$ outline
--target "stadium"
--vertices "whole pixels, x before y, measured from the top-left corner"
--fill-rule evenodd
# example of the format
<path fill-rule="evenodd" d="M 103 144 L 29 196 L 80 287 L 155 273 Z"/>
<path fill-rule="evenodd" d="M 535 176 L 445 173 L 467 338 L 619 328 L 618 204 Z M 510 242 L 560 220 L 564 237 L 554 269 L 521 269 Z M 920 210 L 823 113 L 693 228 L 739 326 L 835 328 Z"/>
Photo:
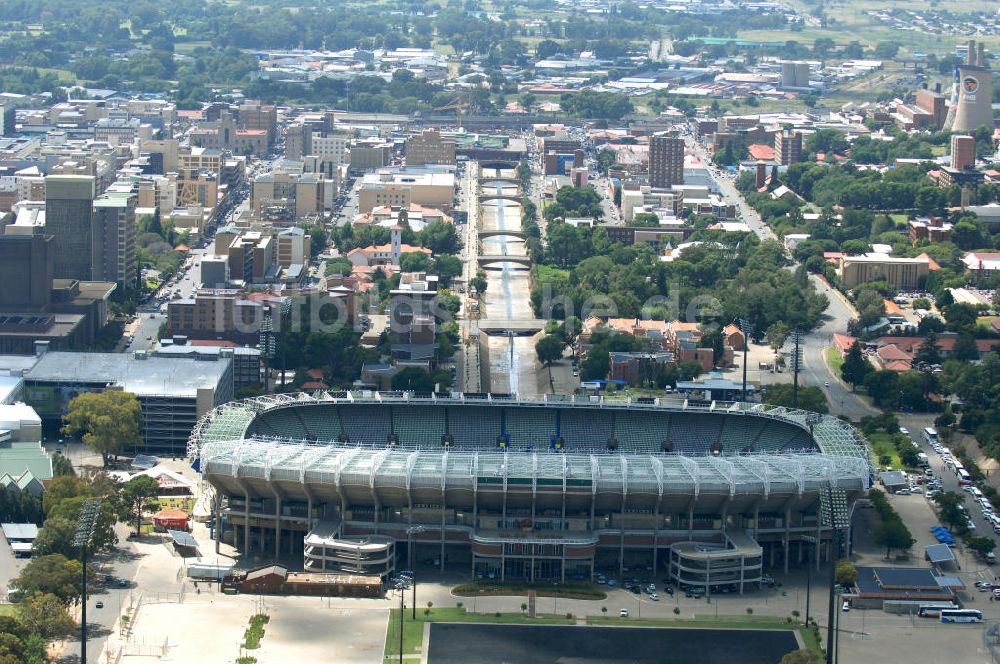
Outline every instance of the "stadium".
<path fill-rule="evenodd" d="M 847 528 L 854 501 L 871 486 L 868 452 L 858 431 L 834 417 L 762 404 L 556 396 L 533 402 L 508 395 L 325 392 L 263 396 L 226 403 L 203 417 L 192 432 L 188 450 L 215 491 L 214 532 L 249 556 L 302 558 L 305 570 L 384 574 L 419 562 L 478 578 L 525 581 L 566 581 L 634 570 L 665 571 L 679 582 L 707 588 L 748 589 L 758 587 L 765 568 L 800 564 L 815 545 L 822 559 L 830 559 L 833 528 Z"/>

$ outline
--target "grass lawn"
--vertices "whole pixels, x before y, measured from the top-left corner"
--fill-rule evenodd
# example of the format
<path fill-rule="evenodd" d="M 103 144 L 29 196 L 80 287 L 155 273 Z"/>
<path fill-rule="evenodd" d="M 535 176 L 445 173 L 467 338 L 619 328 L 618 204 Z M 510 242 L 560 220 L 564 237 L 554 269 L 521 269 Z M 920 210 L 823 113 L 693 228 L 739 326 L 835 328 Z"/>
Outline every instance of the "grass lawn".
<path fill-rule="evenodd" d="M 832 346 L 826 349 L 826 354 L 827 360 L 832 370 L 839 376 L 844 361 L 836 347 Z"/>
<path fill-rule="evenodd" d="M 17 610 L 16 605 L 12 604 L 0 604 L 0 616 L 14 616 Z"/>
<path fill-rule="evenodd" d="M 883 465 L 879 459 L 884 456 L 889 456 L 892 468 L 898 470 L 903 469 L 903 465 L 895 448 L 891 440 L 891 434 L 881 433 L 874 433 L 866 436 L 876 461 L 881 465 Z"/>
<path fill-rule="evenodd" d="M 592 599 L 599 600 L 606 599 L 607 593 L 590 584 L 580 583 L 576 584 L 540 585 L 485 583 L 466 583 L 453 587 L 453 594 L 464 597 L 483 596 L 509 596 L 526 595 L 533 590 L 540 597 L 555 597 L 571 599 Z"/>
<path fill-rule="evenodd" d="M 404 611 L 403 634 L 403 654 L 417 654 L 423 646 L 423 638 L 424 624 L 438 622 L 490 624 L 506 624 L 535 625 L 539 624 L 572 625 L 576 623 L 575 619 L 568 619 L 564 616 L 540 614 L 535 618 L 530 618 L 525 614 L 489 614 L 469 613 L 463 608 L 433 608 L 426 614 L 427 608 L 417 607 L 416 620 L 411 617 L 413 611 L 408 607 Z M 392 609 L 390 615 L 384 654 L 387 662 L 393 662 L 399 651 L 399 609 Z"/>

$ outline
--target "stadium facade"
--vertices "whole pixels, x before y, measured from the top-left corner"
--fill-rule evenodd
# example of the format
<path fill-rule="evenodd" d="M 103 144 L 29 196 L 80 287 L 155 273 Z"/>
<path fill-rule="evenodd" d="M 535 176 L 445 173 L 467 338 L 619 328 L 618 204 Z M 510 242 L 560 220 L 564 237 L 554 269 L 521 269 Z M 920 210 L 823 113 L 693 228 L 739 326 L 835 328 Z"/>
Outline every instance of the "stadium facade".
<path fill-rule="evenodd" d="M 188 453 L 199 459 L 204 478 L 215 488 L 215 531 L 245 553 L 277 557 L 302 555 L 306 569 L 383 573 L 421 561 L 475 577 L 530 581 L 588 579 L 600 571 L 667 570 L 674 578 L 691 585 L 757 587 L 764 568 L 801 563 L 815 546 L 821 559 L 830 559 L 833 530 L 847 528 L 853 502 L 872 485 L 867 449 L 857 430 L 833 417 L 759 404 L 552 396 L 536 402 L 503 395 L 417 395 L 412 393 L 330 392 L 259 397 L 224 404 L 201 419 L 192 434 Z"/>

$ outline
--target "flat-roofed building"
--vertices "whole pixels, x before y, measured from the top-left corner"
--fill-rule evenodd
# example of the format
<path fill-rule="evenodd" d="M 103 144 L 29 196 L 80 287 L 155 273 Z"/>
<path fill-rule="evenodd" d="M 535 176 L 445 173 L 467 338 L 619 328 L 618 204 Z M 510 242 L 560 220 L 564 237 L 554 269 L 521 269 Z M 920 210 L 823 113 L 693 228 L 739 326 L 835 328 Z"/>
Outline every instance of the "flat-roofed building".
<path fill-rule="evenodd" d="M 363 179 L 359 193 L 359 213 L 368 213 L 379 206 L 406 207 L 413 203 L 447 212 L 452 209 L 455 192 L 455 175 L 450 172 L 415 172 L 382 170 L 378 173 L 366 175 Z"/>
<path fill-rule="evenodd" d="M 163 451 L 179 455 L 184 453 L 187 440 L 197 419 L 215 407 L 230 400 L 233 395 L 233 362 L 231 357 L 204 359 L 150 356 L 144 353 L 79 353 L 49 351 L 25 375 L 26 402 L 35 409 L 44 421 L 59 422 L 72 396 L 85 392 L 102 392 L 109 389 L 121 390 L 135 394 L 141 405 L 143 414 L 142 441 L 137 441 L 136 448 Z"/>
<path fill-rule="evenodd" d="M 54 278 L 85 280 L 91 280 L 95 261 L 95 243 L 93 217 L 93 204 L 96 193 L 95 177 L 87 175 L 51 175 L 45 178 L 46 233 L 54 237 L 55 243 L 54 251 L 55 261 Z"/>
<path fill-rule="evenodd" d="M 444 165 L 456 165 L 456 143 L 454 137 L 444 136 L 436 129 L 425 129 L 421 133 L 407 138 L 405 144 L 405 156 L 407 166 L 415 166 L 431 164 Z"/>
<path fill-rule="evenodd" d="M 924 287 L 930 267 L 929 259 L 922 257 L 911 258 L 893 257 L 883 254 L 866 254 L 859 256 L 849 256 L 841 258 L 839 273 L 843 287 L 847 289 L 852 289 L 863 283 L 885 281 L 900 289 L 907 290 L 916 290 Z"/>
<path fill-rule="evenodd" d="M 110 189 L 94 201 L 94 215 L 95 237 L 99 240 L 93 278 L 97 280 L 114 282 L 123 288 L 134 284 L 137 276 L 136 259 L 136 225 L 135 210 L 138 197 L 136 190 L 129 186 L 118 189 Z"/>
<path fill-rule="evenodd" d="M 684 160 L 685 144 L 683 139 L 670 132 L 661 132 L 649 137 L 649 176 L 648 180 L 651 187 L 667 187 L 684 182 Z"/>

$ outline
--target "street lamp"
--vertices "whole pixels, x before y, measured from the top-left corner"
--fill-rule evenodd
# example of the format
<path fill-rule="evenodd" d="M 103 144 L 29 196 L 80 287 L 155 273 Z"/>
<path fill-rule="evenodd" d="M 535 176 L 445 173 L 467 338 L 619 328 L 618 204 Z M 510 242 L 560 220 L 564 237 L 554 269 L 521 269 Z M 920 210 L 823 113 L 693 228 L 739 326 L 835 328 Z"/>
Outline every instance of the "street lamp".
<path fill-rule="evenodd" d="M 93 498 L 85 501 L 82 506 L 78 517 L 76 529 L 71 546 L 80 548 L 82 563 L 81 610 L 81 651 L 80 660 L 81 664 L 87 664 L 87 610 L 88 548 L 91 542 L 94 532 L 97 514 L 101 504 L 101 499 Z"/>

